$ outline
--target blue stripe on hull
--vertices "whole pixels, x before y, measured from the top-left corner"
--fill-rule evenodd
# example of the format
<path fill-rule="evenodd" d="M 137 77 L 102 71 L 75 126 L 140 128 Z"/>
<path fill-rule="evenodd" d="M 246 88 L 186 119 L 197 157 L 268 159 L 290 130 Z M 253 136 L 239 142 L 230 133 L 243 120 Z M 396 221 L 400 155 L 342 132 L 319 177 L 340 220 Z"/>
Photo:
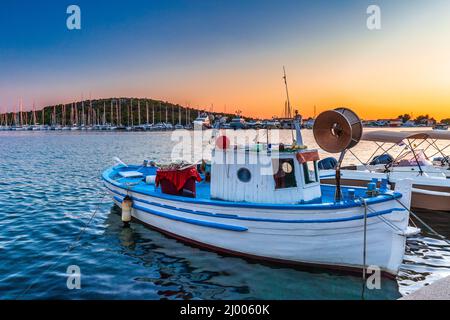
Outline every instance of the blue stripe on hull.
<path fill-rule="evenodd" d="M 191 214 L 211 217 L 218 218 L 232 219 L 236 220 L 249 221 L 265 222 L 282 223 L 331 223 L 351 221 L 364 219 L 364 215 L 359 215 L 348 217 L 343 218 L 325 219 L 321 219 L 301 220 L 303 219 L 289 220 L 273 219 L 265 218 L 245 217 L 241 217 L 236 215 L 218 214 L 208 212 L 200 211 L 196 211 L 188 209 L 179 208 L 165 204 L 161 204 L 144 200 L 136 197 L 131 197 L 133 201 L 138 202 L 144 203 L 150 205 Z M 385 215 L 394 212 L 402 212 L 407 210 L 400 208 L 393 208 L 391 209 L 383 210 L 367 214 L 368 218 Z M 106 186 L 107 189 L 114 193 L 123 197 L 127 196 L 121 193 Z M 121 198 L 115 197 L 117 201 L 121 202 Z"/>
<path fill-rule="evenodd" d="M 172 220 L 200 226 L 224 230 L 240 232 L 244 232 L 248 230 L 246 227 L 230 225 L 212 222 L 193 219 L 189 218 L 181 217 L 165 213 L 153 210 L 133 203 L 133 208 L 154 215 Z M 114 199 L 119 202 L 122 202 L 123 199 L 121 199 L 115 195 Z M 134 199 L 135 202 L 139 202 L 138 200 Z"/>
<path fill-rule="evenodd" d="M 137 190 L 129 189 L 134 193 L 161 199 L 185 203 L 203 205 L 227 207 L 240 208 L 244 208 L 278 210 L 332 210 L 358 207 L 363 204 L 357 200 L 351 202 L 347 202 L 324 204 L 300 204 L 296 205 L 282 204 L 276 204 L 272 205 L 268 204 L 242 203 L 230 203 L 218 200 L 204 200 L 185 198 L 178 196 L 169 195 L 165 194 L 147 193 Z M 373 198 L 366 199 L 367 204 L 370 205 L 381 203 L 395 199 L 400 199 L 403 195 L 394 192 L 393 194 L 388 194 Z M 109 179 L 109 174 L 114 171 L 111 168 L 102 173 L 102 179 L 106 182 L 116 187 L 123 189 L 123 186 L 110 178 Z"/>

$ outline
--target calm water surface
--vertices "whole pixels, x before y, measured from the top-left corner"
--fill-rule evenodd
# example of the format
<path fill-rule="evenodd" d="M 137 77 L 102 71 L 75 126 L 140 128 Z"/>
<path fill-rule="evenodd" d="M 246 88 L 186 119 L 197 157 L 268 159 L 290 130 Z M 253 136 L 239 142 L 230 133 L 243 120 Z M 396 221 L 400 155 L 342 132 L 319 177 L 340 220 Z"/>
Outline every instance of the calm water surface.
<path fill-rule="evenodd" d="M 321 270 L 305 271 L 250 262 L 239 258 L 229 257 L 191 247 L 137 224 L 128 229 L 123 229 L 118 210 L 104 191 L 100 177 L 101 172 L 112 164 L 112 157 L 117 156 L 129 163 L 141 163 L 143 159 L 157 159 L 162 162 L 170 160 L 172 141 L 169 133 L 0 132 L 0 298 L 5 299 L 277 299 L 361 299 L 361 280 L 358 276 L 341 275 Z M 383 280 L 381 290 L 366 290 L 365 299 L 395 299 L 450 274 L 450 247 L 440 240 L 424 235 L 409 240 L 404 262 L 397 280 Z M 422 212 L 420 216 L 445 235 L 450 236 L 449 218 L 445 213 L 437 214 Z M 81 290 L 68 290 L 66 284 L 66 270 L 71 264 L 81 267 Z M 361 143 L 356 150 L 358 157 L 368 157 L 373 151 L 371 144 Z M 316 147 L 310 131 L 304 131 L 305 140 L 309 147 Z M 96 209 L 96 214 L 77 243 L 77 237 Z M 288 139 L 291 133 L 285 132 L 283 137 Z M 355 162 L 350 155 L 347 162 Z"/>

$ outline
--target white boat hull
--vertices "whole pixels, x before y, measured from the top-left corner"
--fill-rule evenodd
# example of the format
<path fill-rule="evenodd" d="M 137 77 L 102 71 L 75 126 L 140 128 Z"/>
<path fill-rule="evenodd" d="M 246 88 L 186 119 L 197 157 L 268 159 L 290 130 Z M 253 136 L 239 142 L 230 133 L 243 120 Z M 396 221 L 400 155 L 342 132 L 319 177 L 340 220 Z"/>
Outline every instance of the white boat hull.
<path fill-rule="evenodd" d="M 113 197 L 115 203 L 121 208 L 123 198 L 128 194 L 133 200 L 132 218 L 162 232 L 191 243 L 217 251 L 253 258 L 295 264 L 317 265 L 334 269 L 361 270 L 363 264 L 364 206 L 337 210 L 274 210 L 200 204 L 165 199 L 134 192 L 105 181 L 105 185 Z M 385 212 L 385 214 L 370 216 L 367 220 L 367 255 L 366 266 L 375 265 L 384 273 L 396 275 L 404 256 L 406 237 L 404 232 L 407 228 L 409 213 L 395 200 L 370 205 L 370 212 Z"/>

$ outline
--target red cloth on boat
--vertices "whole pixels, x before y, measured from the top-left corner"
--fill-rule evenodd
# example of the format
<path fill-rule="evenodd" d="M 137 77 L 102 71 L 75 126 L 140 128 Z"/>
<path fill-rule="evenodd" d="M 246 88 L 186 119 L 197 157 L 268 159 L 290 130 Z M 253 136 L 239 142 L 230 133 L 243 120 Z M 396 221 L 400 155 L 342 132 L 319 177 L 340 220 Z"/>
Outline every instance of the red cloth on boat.
<path fill-rule="evenodd" d="M 171 182 L 179 192 L 183 188 L 188 179 L 193 178 L 198 182 L 202 181 L 201 177 L 195 167 L 191 167 L 180 171 L 178 170 L 158 170 L 157 172 L 155 182 L 157 188 L 161 181 L 165 179 Z"/>
<path fill-rule="evenodd" d="M 319 156 L 318 151 L 309 151 L 305 152 L 298 152 L 296 155 L 297 160 L 302 164 L 311 161 L 317 161 L 320 159 Z"/>

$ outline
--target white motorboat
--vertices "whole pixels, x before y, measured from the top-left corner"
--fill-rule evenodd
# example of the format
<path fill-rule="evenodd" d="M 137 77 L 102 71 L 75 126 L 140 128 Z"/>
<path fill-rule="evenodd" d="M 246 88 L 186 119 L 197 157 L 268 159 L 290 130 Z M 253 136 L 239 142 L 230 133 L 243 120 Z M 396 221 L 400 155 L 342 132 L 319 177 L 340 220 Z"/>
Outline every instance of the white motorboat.
<path fill-rule="evenodd" d="M 450 132 L 426 131 L 393 131 L 380 130 L 363 133 L 362 140 L 373 142 L 379 147 L 365 163 L 345 167 L 341 169 L 342 184 L 350 186 L 364 186 L 374 179 L 379 183 L 382 179 L 386 179 L 393 186 L 402 179 L 408 178 L 413 180 L 412 207 L 423 210 L 442 211 L 450 211 L 450 177 L 449 158 L 444 152 L 446 148 L 441 148 L 436 144 L 436 140 L 450 140 Z M 325 160 L 319 166 L 322 183 L 334 184 L 336 182 L 333 161 Z M 429 159 L 437 155 L 441 155 L 434 162 Z M 395 149 L 399 149 L 394 157 L 390 155 Z M 383 154 L 377 154 L 380 150 Z"/>
<path fill-rule="evenodd" d="M 206 128 L 207 129 L 211 128 L 211 124 L 209 116 L 207 113 L 201 113 L 193 122 L 194 127 Z"/>

